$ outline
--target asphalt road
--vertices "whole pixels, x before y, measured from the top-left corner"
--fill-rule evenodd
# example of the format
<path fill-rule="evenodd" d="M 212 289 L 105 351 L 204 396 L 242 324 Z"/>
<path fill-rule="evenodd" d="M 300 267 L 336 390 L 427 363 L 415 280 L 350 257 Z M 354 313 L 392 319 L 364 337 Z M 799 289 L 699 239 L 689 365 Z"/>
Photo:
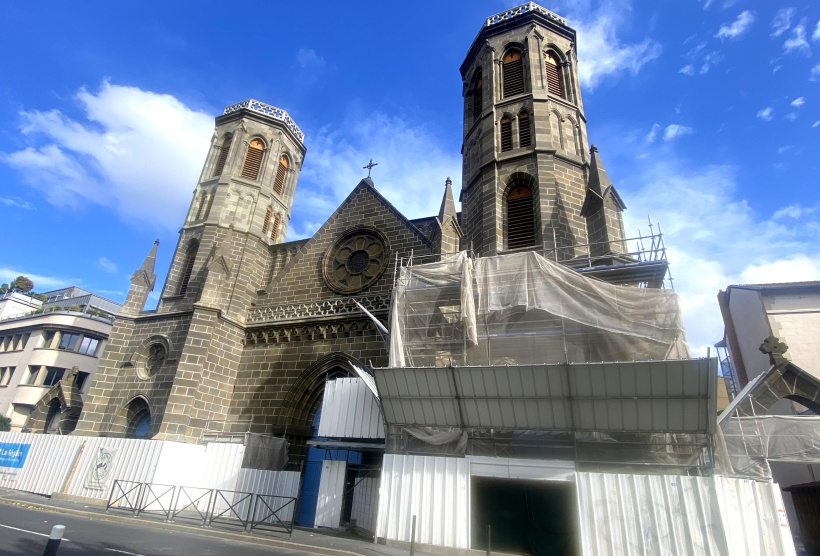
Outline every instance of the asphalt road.
<path fill-rule="evenodd" d="M 0 503 L 0 556 L 40 556 L 43 552 L 52 526 L 60 524 L 67 526 L 57 556 L 100 556 L 207 555 L 237 555 L 245 556 L 268 555 L 306 555 L 310 553 L 197 535 L 181 532 L 70 515 L 29 509 Z"/>

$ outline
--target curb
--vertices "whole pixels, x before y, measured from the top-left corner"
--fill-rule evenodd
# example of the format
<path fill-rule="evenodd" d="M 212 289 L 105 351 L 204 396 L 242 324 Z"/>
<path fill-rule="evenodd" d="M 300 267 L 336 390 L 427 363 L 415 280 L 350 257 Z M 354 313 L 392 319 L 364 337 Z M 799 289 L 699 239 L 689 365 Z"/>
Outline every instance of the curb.
<path fill-rule="evenodd" d="M 109 521 L 132 524 L 137 524 L 157 529 L 174 530 L 202 536 L 229 539 L 256 544 L 301 551 L 330 556 L 362 556 L 358 553 L 334 548 L 320 547 L 276 539 L 261 537 L 224 531 L 218 531 L 166 522 L 158 522 L 130 517 L 105 513 L 98 513 L 31 502 L 10 498 L 0 497 L 0 503 L 43 511 L 62 513 L 95 519 L 102 521 Z"/>

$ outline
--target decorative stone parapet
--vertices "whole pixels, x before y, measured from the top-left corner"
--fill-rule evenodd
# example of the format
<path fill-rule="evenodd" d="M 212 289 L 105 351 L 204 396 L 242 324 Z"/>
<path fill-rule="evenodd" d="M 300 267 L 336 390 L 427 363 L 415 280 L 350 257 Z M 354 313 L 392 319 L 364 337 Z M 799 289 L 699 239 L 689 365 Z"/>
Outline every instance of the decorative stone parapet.
<path fill-rule="evenodd" d="M 247 325 L 278 323 L 327 316 L 334 316 L 356 314 L 362 314 L 361 310 L 354 301 L 358 301 L 364 308 L 371 312 L 385 311 L 389 309 L 390 301 L 390 295 L 371 295 L 373 296 L 343 297 L 307 302 L 265 307 L 255 307 L 248 310 Z"/>
<path fill-rule="evenodd" d="M 223 114 L 229 114 L 242 109 L 245 109 L 261 113 L 284 122 L 297 138 L 300 142 L 304 142 L 304 134 L 285 110 L 249 98 L 248 100 L 226 107 Z"/>
<path fill-rule="evenodd" d="M 523 14 L 534 11 L 542 14 L 566 26 L 568 21 L 564 18 L 544 8 L 533 2 L 529 2 L 519 6 L 489 17 L 485 23 L 485 27 L 488 27 Z"/>

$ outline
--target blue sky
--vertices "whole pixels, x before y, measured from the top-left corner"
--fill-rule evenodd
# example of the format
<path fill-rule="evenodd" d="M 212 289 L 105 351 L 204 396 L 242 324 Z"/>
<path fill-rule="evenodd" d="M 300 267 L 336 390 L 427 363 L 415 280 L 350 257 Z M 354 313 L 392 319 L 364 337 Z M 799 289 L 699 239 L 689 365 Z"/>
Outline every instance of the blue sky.
<path fill-rule="evenodd" d="M 162 281 L 212 134 L 213 118 L 228 105 L 251 97 L 286 109 L 306 134 L 307 152 L 297 191 L 288 239 L 310 236 L 365 173 L 361 168 L 372 157 L 379 165 L 372 174 L 379 190 L 411 218 L 436 213 L 446 176 L 460 188 L 462 105 L 459 64 L 486 17 L 518 4 L 490 0 L 465 2 L 360 3 L 324 2 L 241 5 L 205 2 L 4 2 L 0 7 L 0 52 L 0 185 L 0 213 L 7 236 L 0 254 L 0 280 L 8 282 L 20 273 L 30 276 L 40 291 L 75 283 L 122 302 L 132 274 L 157 237 L 161 242 L 156 274 Z M 647 215 L 662 225 L 692 349 L 700 355 L 723 334 L 715 294 L 729 284 L 820 279 L 820 196 L 817 192 L 820 127 L 820 5 L 813 1 L 679 0 L 662 2 L 637 0 L 561 1 L 541 4 L 566 17 L 578 32 L 579 61 L 589 136 L 625 202 L 627 233 L 645 232 Z"/>

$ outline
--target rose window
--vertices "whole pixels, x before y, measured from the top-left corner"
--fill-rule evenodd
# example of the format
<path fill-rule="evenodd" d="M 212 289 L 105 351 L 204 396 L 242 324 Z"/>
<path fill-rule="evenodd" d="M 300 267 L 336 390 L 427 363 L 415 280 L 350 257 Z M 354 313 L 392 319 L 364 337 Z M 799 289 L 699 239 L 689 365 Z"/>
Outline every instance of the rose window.
<path fill-rule="evenodd" d="M 383 235 L 375 229 L 363 228 L 357 228 L 346 232 L 337 240 L 326 254 L 323 269 L 324 278 L 329 287 L 335 291 L 346 294 L 355 293 L 363 290 L 375 283 L 386 268 L 389 260 L 387 242 Z"/>

